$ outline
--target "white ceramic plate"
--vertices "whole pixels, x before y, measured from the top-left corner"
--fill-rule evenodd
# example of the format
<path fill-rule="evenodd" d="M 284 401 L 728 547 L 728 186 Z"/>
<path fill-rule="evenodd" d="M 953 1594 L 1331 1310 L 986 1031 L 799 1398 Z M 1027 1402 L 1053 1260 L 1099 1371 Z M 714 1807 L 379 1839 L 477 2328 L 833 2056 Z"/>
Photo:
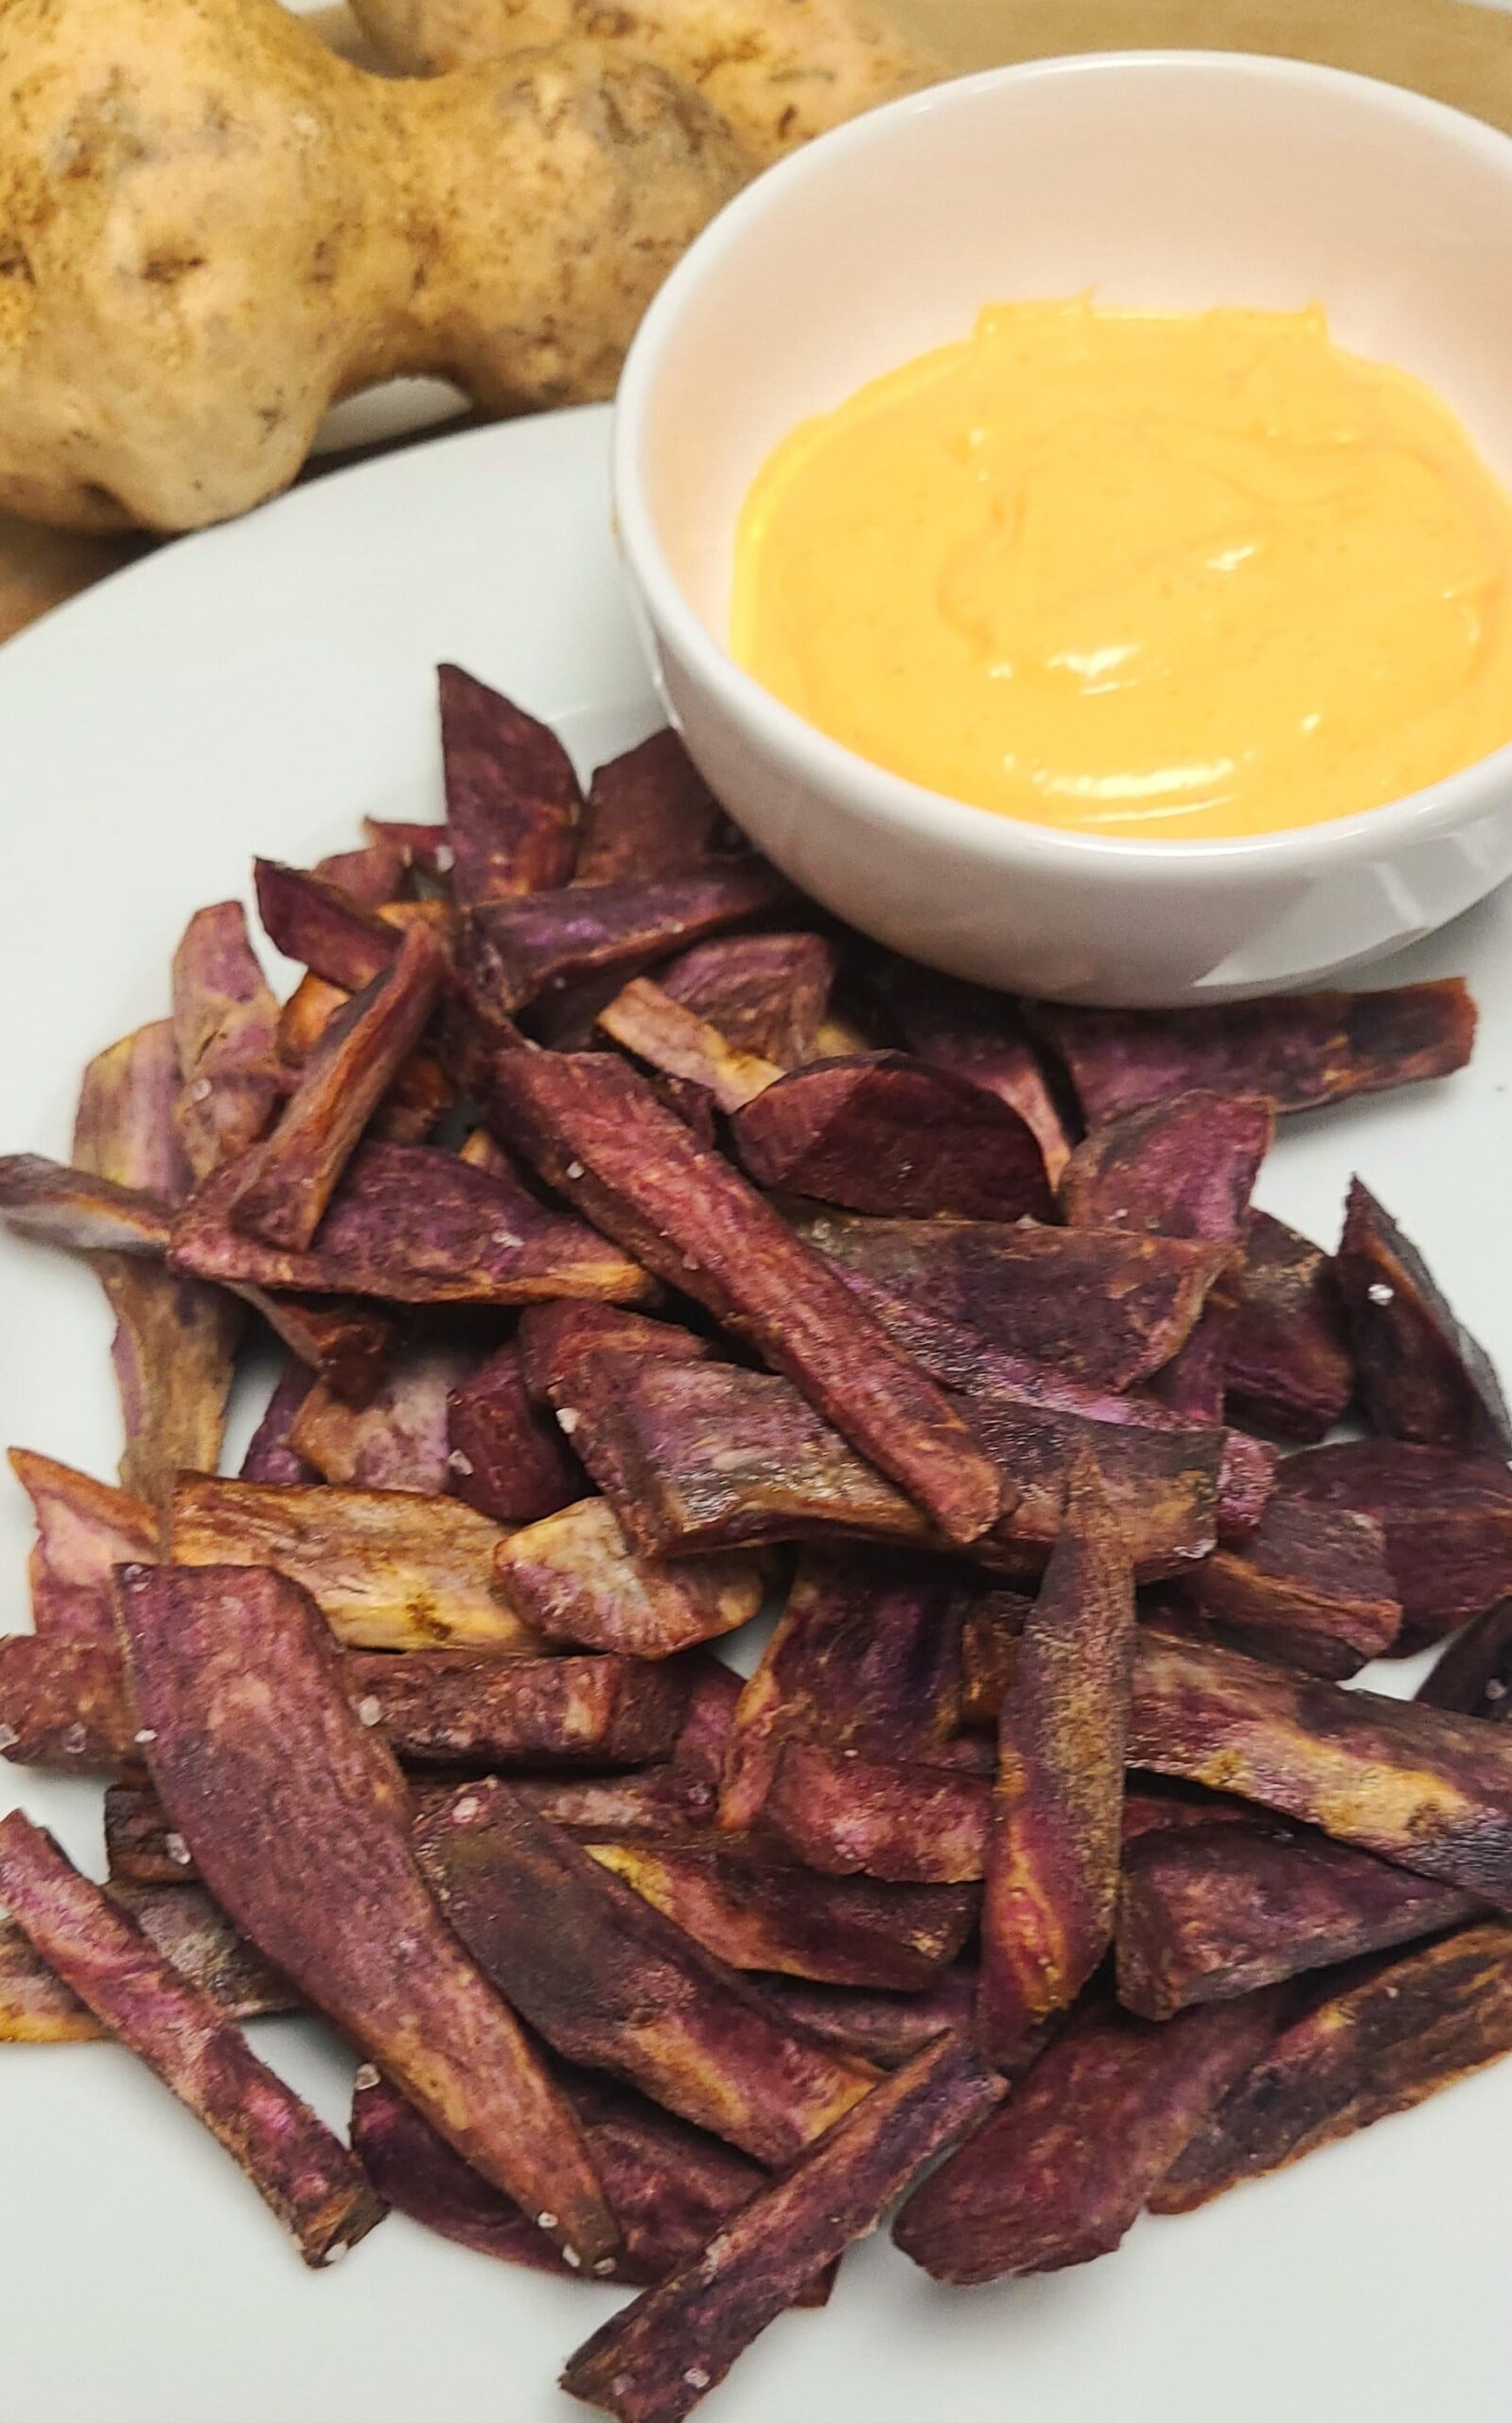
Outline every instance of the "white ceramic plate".
<path fill-rule="evenodd" d="M 659 720 L 626 617 L 607 521 L 606 412 L 596 410 L 456 436 L 317 483 L 236 524 L 174 545 L 73 603 L 0 651 L 0 1030 L 7 1047 L 0 1144 L 66 1156 L 77 1073 L 94 1050 L 167 1006 L 167 962 L 190 911 L 245 888 L 253 851 L 306 861 L 354 840 L 361 814 L 430 816 L 440 807 L 431 665 L 453 657 L 562 726 L 585 769 Z M 831 2309 L 781 2320 L 709 2402 L 710 2423 L 908 2423 L 1010 2415 L 1044 2423 L 1504 2423 L 1510 2409 L 1504 2314 L 1512 2243 L 1512 2063 L 1192 2219 L 1139 2223 L 1118 2258 L 1045 2281 L 966 2292 L 937 2290 L 879 2237 L 849 2256 Z M 307 2274 L 231 2164 L 126 2054 L 108 2046 L 0 2048 L 0 2408 L 21 2423 L 557 2423 L 581 2413 L 553 2387 L 562 2359 L 608 2309 L 608 2294 L 503 2269 L 393 2218 L 334 2274 Z M 1378 978 L 1468 970 L 1484 1007 L 1474 1068 L 1446 1086 L 1291 1123 L 1261 1188 L 1266 1205 L 1331 1243 L 1347 1174 L 1358 1165 L 1438 1266 L 1465 1317 L 1512 1372 L 1508 1207 L 1512 1202 L 1512 901 L 1503 896 Z M 118 1451 L 104 1302 L 84 1268 L 0 1239 L 0 1441 L 26 1443 L 108 1476 Z M 261 2023 L 255 2042 L 335 2122 L 343 2122 L 352 2062 L 311 2025 Z M 0 1803 L 19 1797 L 98 1869 L 98 1790 L 0 1768 Z M 0 1540 L 13 1624 L 24 1624 L 26 1529 L 19 1491 L 0 1482 Z"/>

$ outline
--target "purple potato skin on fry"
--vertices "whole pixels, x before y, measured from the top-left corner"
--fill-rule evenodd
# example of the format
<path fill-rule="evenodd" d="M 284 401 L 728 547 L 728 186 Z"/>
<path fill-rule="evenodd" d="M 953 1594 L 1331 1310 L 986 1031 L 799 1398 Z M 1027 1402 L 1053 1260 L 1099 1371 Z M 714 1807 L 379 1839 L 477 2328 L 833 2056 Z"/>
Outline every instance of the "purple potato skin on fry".
<path fill-rule="evenodd" d="M 106 1894 L 139 1927 L 154 1948 L 227 2018 L 238 2021 L 297 2009 L 298 1995 L 237 1933 L 203 1892 L 192 1884 L 120 1883 L 114 1876 Z M 105 2040 L 113 2033 L 51 1969 L 13 1920 L 0 1926 L 0 2043 L 62 2043 Z"/>
<path fill-rule="evenodd" d="M 625 975 L 704 936 L 770 911 L 786 898 L 785 885 L 765 861 L 748 856 L 709 860 L 696 870 L 642 880 L 571 886 L 475 908 L 463 922 L 458 961 L 466 996 L 479 1013 L 514 1015 L 555 988 L 603 975 Z"/>
<path fill-rule="evenodd" d="M 1151 2199 L 1152 2211 L 1188 2212 L 1246 2179 L 1254 2179 L 1414 2105 L 1512 2050 L 1512 1927 L 1491 1920 L 1372 1964 L 1363 1978 L 1354 1969 L 1275 2039 L 1187 2147 Z"/>
<path fill-rule="evenodd" d="M 1225 1405 L 1232 1420 L 1282 1438 L 1309 1443 L 1319 1440 L 1347 1410 L 1354 1392 L 1354 1371 L 1332 1257 L 1264 1212 L 1255 1210 L 1225 1333 Z"/>
<path fill-rule="evenodd" d="M 1401 1626 L 1402 1609 L 1394 1588 L 1382 1527 L 1368 1515 L 1281 1495 L 1270 1505 L 1256 1534 L 1239 1552 L 1217 1551 L 1183 1585 L 1184 1601 L 1252 1653 L 1341 1682 L 1374 1658 L 1392 1654 Z"/>
<path fill-rule="evenodd" d="M 961 2037 L 947 2036 L 927 2046 L 877 2088 L 810 2153 L 728 2220 L 697 2258 L 602 2326 L 569 2361 L 562 2381 L 571 2394 L 607 2410 L 621 2423 L 679 2423 L 753 2340 L 821 2270 L 876 2224 L 887 2206 L 941 2149 L 986 2117 L 1004 2089 Z"/>
<path fill-rule="evenodd" d="M 172 1261 L 202 1277 L 272 1290 L 375 1296 L 390 1303 L 462 1302 L 514 1303 L 573 1296 L 636 1301 L 655 1292 L 645 1274 L 578 1219 L 545 1209 L 516 1181 L 431 1148 L 368 1142 L 352 1156 L 309 1251 L 274 1247 L 237 1230 L 230 1217 L 242 1165 L 229 1163 L 200 1187 L 179 1213 L 172 1240 Z"/>
<path fill-rule="evenodd" d="M 1007 2104 L 907 2199 L 893 2226 L 893 2241 L 937 2281 L 964 2285 L 1055 2270 L 1091 2260 L 1116 2249 L 1185 2145 L 1275 2037 L 1284 2007 L 1275 1993 L 1186 2012 L 1157 2026 L 1098 2003 L 1078 2015 L 1014 2086 Z"/>
<path fill-rule="evenodd" d="M 739 1977 L 592 1861 L 575 1842 L 495 1781 L 466 1787 L 420 1822 L 415 1835 L 421 1865 L 453 1927 L 488 1974 L 559 2055 L 609 2072 L 763 2162 L 787 2162 L 864 2094 L 873 2074 L 809 2042 Z"/>
<path fill-rule="evenodd" d="M 0 1822 L 0 1891 L 10 1915 L 52 1968 L 120 2042 L 143 2060 L 223 2146 L 295 2240 L 306 2262 L 319 2268 L 360 2239 L 381 2219 L 384 2209 L 360 2164 L 286 2084 L 254 2057 L 232 2020 L 157 1949 L 129 1913 L 74 1869 L 56 1844 L 17 1810 Z"/>
<path fill-rule="evenodd" d="M 1430 1645 L 1471 1616 L 1480 1615 L 1512 1588 L 1512 1473 L 1499 1456 L 1473 1455 L 1391 1439 L 1365 1439 L 1320 1446 L 1284 1459 L 1276 1477 L 1278 1497 L 1363 1513 L 1381 1525 L 1393 1586 L 1404 1609 L 1398 1650 L 1404 1654 Z"/>
<path fill-rule="evenodd" d="M 272 1572 L 233 1567 L 183 1569 L 123 1567 L 117 1596 L 118 1618 L 155 1784 L 206 1885 L 231 1917 L 306 1996 L 386 2069 L 467 2160 L 530 2211 L 557 2217 L 549 2233 L 590 2262 L 614 2256 L 619 2236 L 574 2121 L 519 2025 L 441 1921 L 411 1849 L 409 1794 L 393 1758 L 347 1701 L 334 1651 L 313 1602 L 295 1585 Z"/>
<path fill-rule="evenodd" d="M 695 868 L 709 854 L 723 813 L 676 733 L 666 728 L 595 769 L 584 807 L 574 879 L 580 885 L 650 879 Z"/>
<path fill-rule="evenodd" d="M 757 1347 L 901 1487 L 909 1491 L 949 1537 L 965 1544 L 989 1528 L 1004 1506 L 1007 1489 L 943 1395 L 892 1344 L 818 1257 L 794 1237 L 775 1212 L 719 1156 L 700 1146 L 628 1066 L 600 1054 L 501 1054 L 494 1067 L 494 1117 L 520 1144 L 545 1177 L 669 1281 Z"/>
<path fill-rule="evenodd" d="M 1343 1237 L 1335 1265 L 1349 1328 L 1361 1407 L 1371 1427 L 1384 1435 L 1449 1448 L 1504 1456 L 1512 1452 L 1512 1421 L 1496 1374 L 1484 1351 L 1461 1325 L 1438 1288 L 1421 1254 L 1358 1177 L 1351 1181 Z"/>
<path fill-rule="evenodd" d="M 174 1110 L 177 1135 L 191 1173 L 197 1178 L 250 1147 L 263 1134 L 286 1088 L 277 1047 L 278 1006 L 250 944 L 242 903 L 232 900 L 201 909 L 189 921 L 173 958 L 171 1035 L 182 1088 Z"/>
<path fill-rule="evenodd" d="M 911 1052 L 992 1092 L 1022 1115 L 1038 1138 L 1049 1183 L 1057 1185 L 1072 1147 L 1072 1138 L 1017 1005 L 1005 996 L 940 974 L 901 958 L 893 963 L 885 980 L 887 1003 Z"/>
<path fill-rule="evenodd" d="M 762 933 L 721 939 L 695 946 L 658 970 L 658 985 L 675 1000 L 712 1025 L 737 1050 L 758 1055 L 785 1070 L 800 1065 L 812 1056 L 835 973 L 835 950 L 820 935 L 804 933 Z"/>
<path fill-rule="evenodd" d="M 1454 979 L 1374 992 L 1329 992 L 1168 1012 L 1076 1008 L 1042 1002 L 1029 1005 L 1033 1026 L 1065 1064 L 1090 1125 L 1193 1088 L 1266 1095 L 1284 1112 L 1453 1073 L 1470 1059 L 1477 1012 L 1462 980 Z"/>
<path fill-rule="evenodd" d="M 1512 1909 L 1512 1739 L 1470 1718 L 1285 1672 L 1237 1652 L 1196 1644 L 1145 1624 L 1137 1640 L 1129 1744 L 1129 1764 L 1240 1795 L 1433 1880 L 1462 1888 L 1497 1907 Z"/>
<path fill-rule="evenodd" d="M 781 1188 L 862 1212 L 1009 1221 L 1049 1216 L 1053 1204 L 1039 1141 L 1018 1111 L 968 1080 L 901 1053 L 880 1053 L 864 1059 L 818 1061 L 768 1086 L 732 1118 L 732 1133 L 741 1160 L 759 1185 Z"/>
<path fill-rule="evenodd" d="M 1007 2068 L 1042 2025 L 1073 2004 L 1112 1941 L 1118 1885 L 1121 1812 L 1135 1618 L 1134 1570 L 1097 1467 L 1086 1458 L 1073 1466 L 1067 1481 L 1064 1523 L 1018 1644 L 1012 1681 L 1000 1711 L 997 1769 L 987 1838 L 976 2039 L 991 2059 Z"/>
<path fill-rule="evenodd" d="M 1275 1112 L 1260 1096 L 1193 1091 L 1100 1123 L 1073 1152 L 1059 1184 L 1062 1213 L 1071 1224 L 1227 1243 L 1243 1239 L 1255 1179 L 1274 1137 Z"/>
<path fill-rule="evenodd" d="M 1489 1607 L 1449 1646 L 1420 1688 L 1416 1697 L 1427 1705 L 1493 1722 L 1504 1722 L 1512 1713 L 1512 1596 Z"/>
<path fill-rule="evenodd" d="M 794 1742 L 782 1748 L 762 1811 L 763 1821 L 806 1866 L 827 1875 L 867 1874 L 882 1882 L 951 1884 L 976 1881 L 983 1871 L 991 1794 L 987 1779 L 922 1765 L 882 1764 L 812 1742 Z"/>
<path fill-rule="evenodd" d="M 1474 1897 L 1307 1832 L 1225 1821 L 1217 1825 L 1158 1829 L 1125 1846 L 1117 1927 L 1117 1991 L 1125 2007 L 1151 2020 L 1164 2020 L 1189 2004 L 1228 1999 L 1313 1969 L 1327 1967 L 1453 1926 L 1479 1911 Z"/>
<path fill-rule="evenodd" d="M 138 1497 L 28 1450 L 11 1449 L 8 1460 L 31 1504 L 37 1537 L 28 1565 L 34 1631 L 52 1639 L 90 1642 L 114 1650 L 112 1569 L 118 1562 L 149 1559 L 157 1553 L 162 1524 L 154 1507 Z"/>
<path fill-rule="evenodd" d="M 452 1388 L 447 1403 L 448 1468 L 453 1491 L 466 1502 L 499 1523 L 531 1525 L 554 1513 L 584 1494 L 583 1472 L 568 1451 L 556 1424 L 537 1411 L 526 1388 L 521 1345 L 512 1340 L 495 1351 L 474 1372 Z"/>
<path fill-rule="evenodd" d="M 248 1482 L 277 1485 L 309 1485 L 322 1477 L 290 1444 L 290 1433 L 300 1409 L 314 1384 L 314 1373 L 306 1366 L 290 1358 L 276 1382 L 244 1458 L 237 1477 Z"/>
<path fill-rule="evenodd" d="M 312 872 L 257 858 L 254 870 L 258 910 L 263 927 L 277 949 L 326 982 L 355 995 L 380 975 L 398 954 L 400 932 L 335 884 Z"/>
<path fill-rule="evenodd" d="M 569 882 L 576 852 L 580 795 L 570 759 L 554 733 L 505 698 L 454 664 L 438 666 L 441 734 L 452 884 L 459 904 L 466 910 Z"/>

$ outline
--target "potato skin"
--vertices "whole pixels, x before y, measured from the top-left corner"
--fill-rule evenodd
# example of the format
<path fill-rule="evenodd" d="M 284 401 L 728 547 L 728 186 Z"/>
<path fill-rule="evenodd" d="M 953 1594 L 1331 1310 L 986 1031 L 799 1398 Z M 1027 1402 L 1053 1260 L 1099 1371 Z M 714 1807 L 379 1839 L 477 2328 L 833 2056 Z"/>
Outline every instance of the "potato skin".
<path fill-rule="evenodd" d="M 869 109 L 936 80 L 945 71 L 931 52 L 866 0 L 352 0 L 353 12 L 375 48 L 407 73 L 430 77 L 463 65 L 503 59 L 538 45 L 582 36 L 648 61 L 694 86 L 727 120 L 753 165 L 763 166 Z"/>
<path fill-rule="evenodd" d="M 713 108 L 657 67 L 583 43 L 428 83 L 391 83 L 336 57 L 273 0 L 173 0 L 170 40 L 161 0 L 0 0 L 0 506 L 65 527 L 192 529 L 243 511 L 291 483 L 333 398 L 396 370 L 450 375 L 490 412 L 606 395 L 639 315 L 677 255 L 744 179 L 744 157 Z"/>

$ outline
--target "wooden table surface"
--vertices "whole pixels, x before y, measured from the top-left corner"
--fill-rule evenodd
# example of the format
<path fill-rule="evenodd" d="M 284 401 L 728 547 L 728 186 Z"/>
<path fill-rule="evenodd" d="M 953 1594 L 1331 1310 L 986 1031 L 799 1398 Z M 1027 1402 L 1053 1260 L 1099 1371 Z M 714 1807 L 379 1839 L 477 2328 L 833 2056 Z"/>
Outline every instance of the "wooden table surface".
<path fill-rule="evenodd" d="M 1420 89 L 1512 131 L 1512 26 L 1507 0 L 890 0 L 890 4 L 931 39 L 948 73 L 1061 52 L 1142 46 L 1192 46 L 1278 53 L 1346 67 Z M 0 512 L 0 640 L 161 541 L 142 533 L 105 538 L 46 530 Z M 313 19 L 323 35 L 350 55 L 361 55 L 349 20 L 342 9 L 321 9 Z M 314 459 L 303 476 L 312 479 L 343 455 Z"/>

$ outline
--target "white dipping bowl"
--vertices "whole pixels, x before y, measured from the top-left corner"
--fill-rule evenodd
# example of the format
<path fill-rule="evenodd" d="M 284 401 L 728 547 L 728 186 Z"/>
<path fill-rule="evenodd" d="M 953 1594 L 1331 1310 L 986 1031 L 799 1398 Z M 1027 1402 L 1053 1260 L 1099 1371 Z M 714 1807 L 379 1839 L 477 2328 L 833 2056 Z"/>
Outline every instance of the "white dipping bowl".
<path fill-rule="evenodd" d="M 1512 139 L 1444 106 L 1364 78 L 1269 58 L 1167 51 L 1043 61 L 945 84 L 843 127 L 760 177 L 697 239 L 653 303 L 629 354 L 616 406 L 613 491 L 624 555 L 667 708 L 702 771 L 749 835 L 802 889 L 879 940 L 965 978 L 1070 1000 L 1169 1006 L 1309 984 L 1372 961 L 1442 925 L 1512 873 L 1512 747 L 1412 796 L 1325 824 L 1249 840 L 1152 842 L 1057 831 L 954 801 L 864 761 L 777 700 L 732 660 L 726 644 L 736 517 L 757 468 L 797 420 L 836 405 L 872 376 L 968 331 L 983 304 L 1095 292 L 1104 302 L 1187 310 L 1226 304 L 1294 310 L 1321 301 L 1342 346 L 1418 374 L 1454 408 L 1498 476 L 1512 485 Z"/>

